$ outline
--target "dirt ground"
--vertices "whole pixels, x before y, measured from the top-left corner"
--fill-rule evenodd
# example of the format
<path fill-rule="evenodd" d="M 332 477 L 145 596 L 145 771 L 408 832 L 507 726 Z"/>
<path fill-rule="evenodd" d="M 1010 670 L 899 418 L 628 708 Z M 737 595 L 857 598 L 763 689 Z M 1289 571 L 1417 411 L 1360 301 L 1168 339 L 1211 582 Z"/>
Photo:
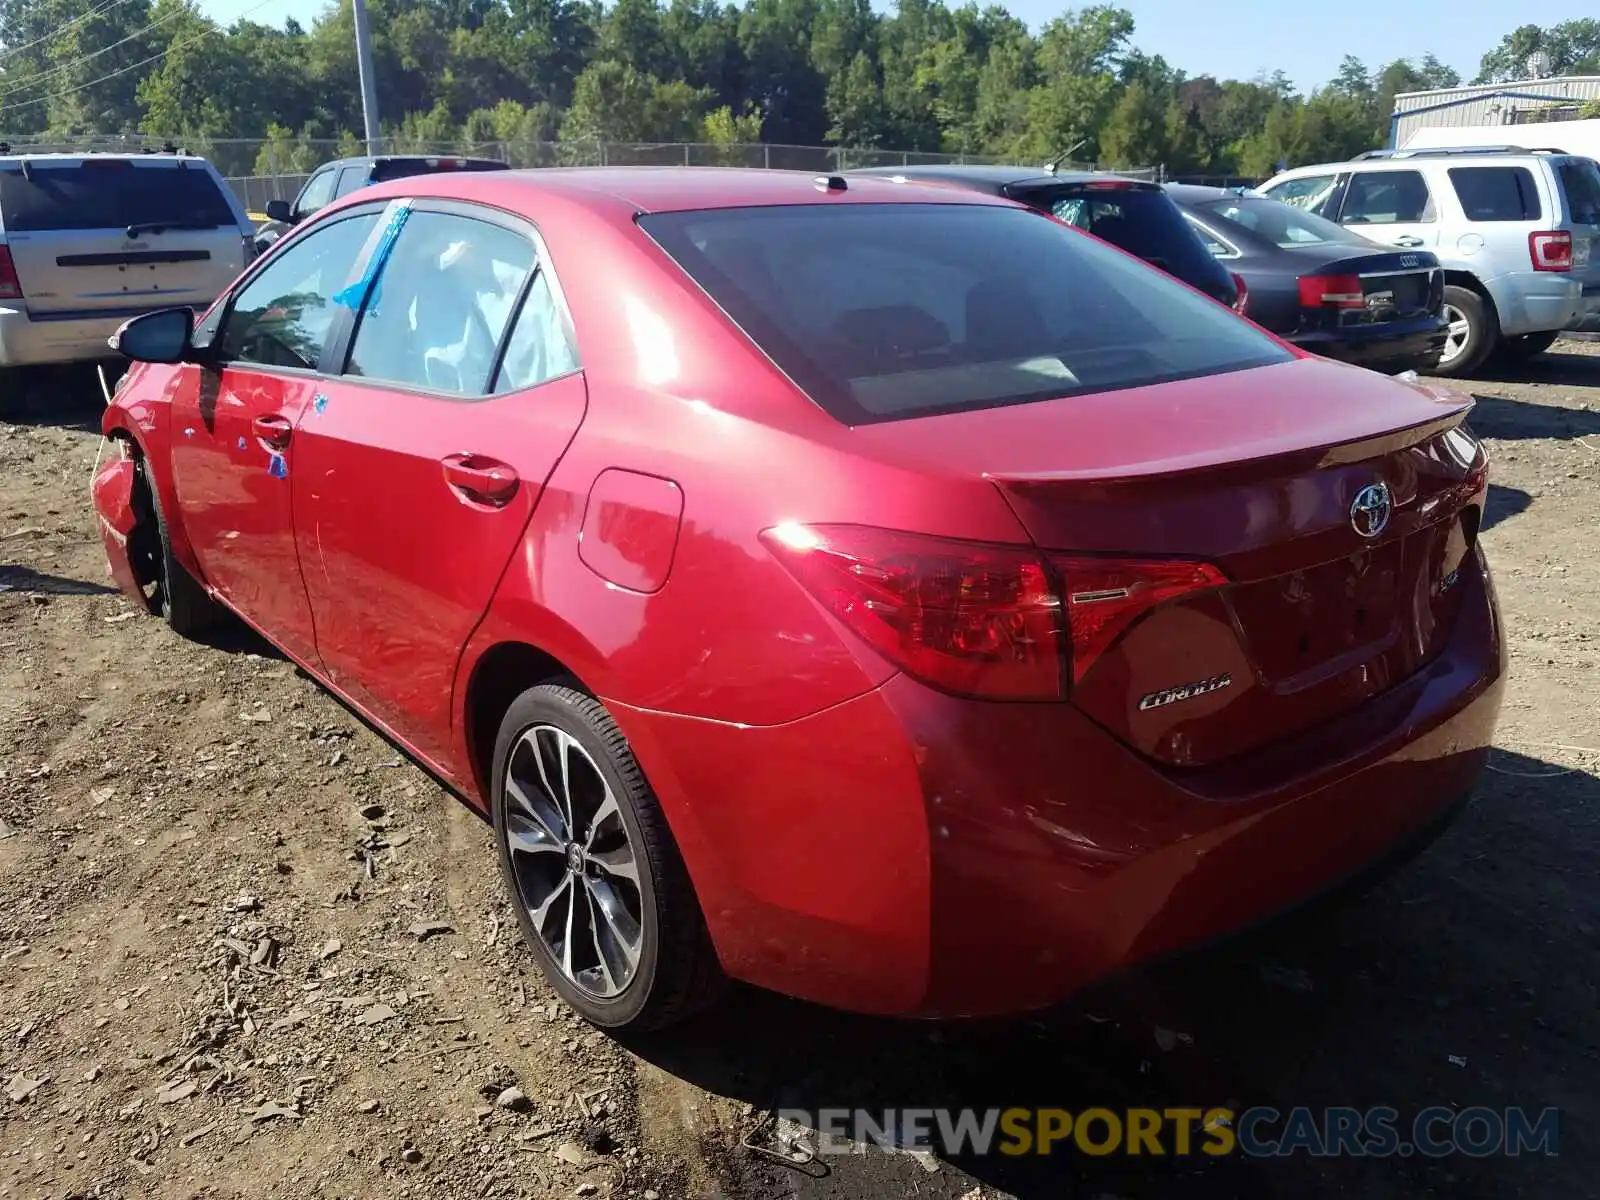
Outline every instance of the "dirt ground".
<path fill-rule="evenodd" d="M 1270 933 L 1118 985 L 1044 1019 L 944 1028 L 857 1019 L 746 991 L 689 1027 L 622 1046 L 560 1010 L 523 951 L 498 881 L 488 828 L 268 647 L 245 639 L 210 647 L 183 642 L 109 589 L 86 495 L 100 406 L 92 380 L 76 376 L 50 395 L 47 414 L 0 426 L 0 1197 L 246 1196 L 985 1197 L 1577 1197 L 1600 1194 L 1600 884 L 1600 516 L 1600 343 L 1565 342 L 1516 376 L 1473 381 L 1495 480 L 1485 532 L 1512 646 L 1512 678 L 1496 753 L 1473 806 L 1424 856 L 1370 894 Z M 1559 1107 L 1560 1157 L 1245 1161 L 1097 1158 L 931 1160 L 879 1151 L 795 1170 L 744 1146 L 776 1106 L 1208 1105 L 1212 1104 Z"/>

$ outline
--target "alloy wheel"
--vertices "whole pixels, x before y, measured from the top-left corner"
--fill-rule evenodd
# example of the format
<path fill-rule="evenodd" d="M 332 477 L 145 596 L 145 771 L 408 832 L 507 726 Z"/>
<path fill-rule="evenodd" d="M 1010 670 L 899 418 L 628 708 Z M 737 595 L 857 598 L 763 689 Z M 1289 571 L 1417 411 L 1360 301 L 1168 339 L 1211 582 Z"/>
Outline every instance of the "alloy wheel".
<path fill-rule="evenodd" d="M 618 996 L 635 977 L 642 955 L 644 931 L 638 857 L 614 792 L 594 760 L 572 735 L 555 726 L 544 724 L 529 727 L 512 746 L 505 773 L 505 835 L 518 896 L 550 957 L 569 981 L 589 995 L 604 999 Z"/>
<path fill-rule="evenodd" d="M 1458 308 L 1447 304 L 1443 306 L 1443 313 L 1448 324 L 1448 328 L 1440 363 L 1450 363 L 1459 357 L 1465 349 L 1470 336 L 1470 324 L 1466 314 Z"/>

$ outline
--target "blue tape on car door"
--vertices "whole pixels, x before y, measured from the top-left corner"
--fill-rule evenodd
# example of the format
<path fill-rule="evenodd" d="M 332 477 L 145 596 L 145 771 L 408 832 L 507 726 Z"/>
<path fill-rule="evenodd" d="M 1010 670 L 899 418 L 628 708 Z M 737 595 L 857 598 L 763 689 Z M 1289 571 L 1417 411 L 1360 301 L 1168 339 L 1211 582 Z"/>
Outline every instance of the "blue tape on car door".
<path fill-rule="evenodd" d="M 359 308 L 380 272 L 395 241 L 409 216 L 411 209 L 407 206 L 399 209 L 392 215 L 360 278 L 354 283 L 336 293 L 333 299 L 335 303 L 354 310 Z M 373 303 L 369 308 L 375 307 L 377 296 L 374 292 Z"/>

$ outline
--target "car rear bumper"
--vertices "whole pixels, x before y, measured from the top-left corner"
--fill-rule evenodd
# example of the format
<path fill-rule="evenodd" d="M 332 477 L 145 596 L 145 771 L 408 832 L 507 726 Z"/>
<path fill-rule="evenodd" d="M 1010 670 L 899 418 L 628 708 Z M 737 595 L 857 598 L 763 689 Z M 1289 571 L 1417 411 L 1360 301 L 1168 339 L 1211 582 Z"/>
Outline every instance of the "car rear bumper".
<path fill-rule="evenodd" d="M 1527 270 L 1498 278 L 1488 285 L 1501 332 L 1508 336 L 1564 329 L 1583 318 L 1585 302 L 1581 283 L 1564 273 Z"/>
<path fill-rule="evenodd" d="M 838 1007 L 881 1013 L 926 1016 L 1008 1014 L 1051 1005 L 1108 973 L 1236 931 L 1337 885 L 1424 832 L 1471 791 L 1491 743 L 1506 660 L 1491 581 L 1475 555 L 1456 628 L 1444 653 L 1414 677 L 1344 718 L 1240 761 L 1188 771 L 1157 766 L 1121 744 L 1070 705 L 982 703 L 939 694 L 902 675 L 851 701 L 783 727 L 749 728 L 611 705 L 663 803 L 687 862 L 724 967 L 749 982 Z"/>
<path fill-rule="evenodd" d="M 40 366 L 111 359 L 118 357 L 107 341 L 126 320 L 154 309 L 108 310 L 85 314 L 31 314 L 22 308 L 0 307 L 0 367 Z"/>
<path fill-rule="evenodd" d="M 1580 332 L 1600 332 L 1600 282 L 1585 284 L 1582 289 L 1583 309 L 1582 313 L 1566 327 L 1569 331 Z"/>
<path fill-rule="evenodd" d="M 1288 340 L 1308 352 L 1358 365 L 1395 372 L 1407 369 L 1426 369 L 1436 365 L 1442 352 L 1447 334 L 1447 324 L 1440 318 L 1431 318 L 1424 322 L 1408 322 L 1389 329 L 1380 327 L 1370 330 L 1330 330 L 1290 335 Z"/>

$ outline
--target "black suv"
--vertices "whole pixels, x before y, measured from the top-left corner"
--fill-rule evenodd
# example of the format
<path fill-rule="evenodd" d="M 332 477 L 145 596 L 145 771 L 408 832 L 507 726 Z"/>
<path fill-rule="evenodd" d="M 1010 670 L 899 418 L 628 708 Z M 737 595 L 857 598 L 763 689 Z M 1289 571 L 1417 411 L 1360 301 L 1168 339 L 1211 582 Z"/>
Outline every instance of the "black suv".
<path fill-rule="evenodd" d="M 939 165 L 860 169 L 846 173 L 960 188 L 1004 197 L 1050 213 L 1145 260 L 1226 305 L 1237 308 L 1241 294 L 1235 277 L 1216 260 L 1159 184 L 1109 174 L 1069 172 L 1017 166 Z"/>
<path fill-rule="evenodd" d="M 264 209 L 268 222 L 257 231 L 258 247 L 263 248 L 292 226 L 299 223 L 329 203 L 364 187 L 395 179 L 441 172 L 510 170 L 509 164 L 498 160 L 481 158 L 415 155 L 353 156 L 325 163 L 311 175 L 292 204 L 283 200 L 271 200 Z"/>

